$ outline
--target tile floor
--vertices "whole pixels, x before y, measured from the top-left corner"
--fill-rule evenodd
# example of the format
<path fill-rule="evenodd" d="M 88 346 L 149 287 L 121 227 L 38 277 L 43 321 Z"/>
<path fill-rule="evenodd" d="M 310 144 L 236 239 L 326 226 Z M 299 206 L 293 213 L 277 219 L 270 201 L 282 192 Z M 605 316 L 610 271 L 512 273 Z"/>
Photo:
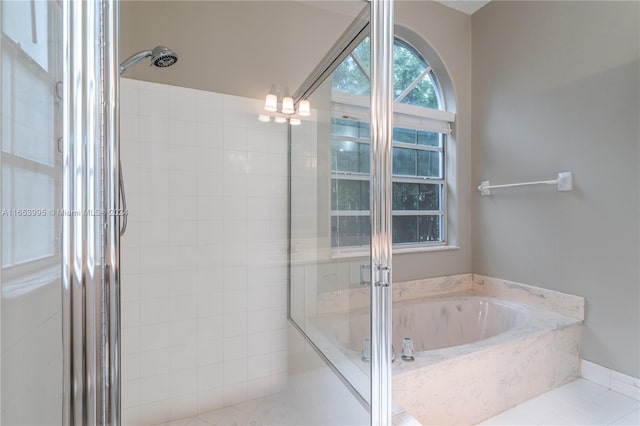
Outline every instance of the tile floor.
<path fill-rule="evenodd" d="M 640 401 L 633 399 L 584 379 L 579 379 L 575 381 L 537 397 L 485 421 L 480 425 L 625 425 L 640 426 Z M 295 394 L 284 392 L 284 393 L 254 400 L 202 414 L 198 416 L 166 423 L 161 426 L 202 426 L 217 425 L 250 426 L 269 425 L 279 426 L 286 425 L 345 425 L 338 419 L 332 418 L 331 413 L 317 411 L 312 405 L 306 405 L 297 399 Z M 394 426 L 407 426 L 419 424 L 405 413 L 395 415 L 393 421 Z"/>

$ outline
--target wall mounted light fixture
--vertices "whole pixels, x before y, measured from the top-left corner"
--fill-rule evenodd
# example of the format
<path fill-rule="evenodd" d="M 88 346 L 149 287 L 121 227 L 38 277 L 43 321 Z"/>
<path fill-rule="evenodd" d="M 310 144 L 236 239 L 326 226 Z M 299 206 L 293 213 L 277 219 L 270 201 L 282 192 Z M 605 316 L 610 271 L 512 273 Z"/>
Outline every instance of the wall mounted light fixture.
<path fill-rule="evenodd" d="M 288 123 L 294 126 L 300 125 L 302 121 L 299 117 L 307 117 L 311 115 L 311 108 L 309 100 L 302 100 L 298 102 L 297 115 L 296 112 L 294 102 L 292 97 L 286 96 L 282 98 L 282 101 L 280 111 L 278 111 L 279 104 L 277 95 L 270 93 L 265 97 L 264 110 L 272 114 L 260 114 L 257 119 L 262 122 L 270 122 L 272 117 L 276 123 Z"/>

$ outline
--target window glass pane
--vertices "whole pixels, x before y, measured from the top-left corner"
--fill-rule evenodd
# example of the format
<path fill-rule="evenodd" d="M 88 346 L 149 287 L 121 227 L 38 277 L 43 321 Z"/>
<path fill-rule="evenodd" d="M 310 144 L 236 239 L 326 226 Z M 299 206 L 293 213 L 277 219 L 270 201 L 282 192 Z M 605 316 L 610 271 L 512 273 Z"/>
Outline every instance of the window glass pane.
<path fill-rule="evenodd" d="M 423 79 L 405 98 L 401 100 L 401 103 L 431 108 L 435 109 L 439 109 L 438 98 L 436 94 L 436 90 L 430 75 L 428 73 Z"/>
<path fill-rule="evenodd" d="M 417 151 L 418 161 L 417 165 L 418 171 L 417 175 L 427 177 L 440 179 L 442 177 L 441 170 L 441 158 L 442 156 L 440 152 L 430 151 Z"/>
<path fill-rule="evenodd" d="M 52 84 L 38 78 L 24 65 L 15 60 L 14 64 L 15 68 L 13 83 L 13 108 L 2 113 L 12 117 L 13 131 L 14 131 L 13 140 L 14 153 L 22 157 L 52 166 L 54 165 L 54 151 L 55 147 L 54 128 L 54 100 Z"/>
<path fill-rule="evenodd" d="M 364 65 L 366 69 L 370 71 L 370 38 L 366 37 L 354 50 L 355 53 L 359 58 Z"/>
<path fill-rule="evenodd" d="M 360 138 L 369 139 L 370 137 L 370 123 L 359 122 L 359 136 Z"/>
<path fill-rule="evenodd" d="M 399 128 L 393 128 L 393 142 L 401 142 L 415 144 L 416 142 L 416 130 Z"/>
<path fill-rule="evenodd" d="M 20 237 L 13 240 L 14 246 L 15 263 L 19 263 L 40 258 L 54 254 L 55 240 L 55 217 L 50 215 L 42 216 L 16 216 L 12 218 L 14 222 L 15 235 Z M 3 208 L 29 209 L 42 209 L 49 210 L 55 208 L 55 179 L 50 176 L 20 168 L 14 168 L 15 188 L 13 199 L 15 204 L 9 203 L 8 207 L 3 204 Z"/>
<path fill-rule="evenodd" d="M 441 147 L 441 134 L 433 132 L 417 131 L 417 145 L 423 145 L 437 147 Z"/>
<path fill-rule="evenodd" d="M 16 43 L 20 44 L 20 48 L 26 53 L 45 70 L 48 70 L 48 24 L 47 1 L 35 1 L 2 1 L 2 32 Z"/>
<path fill-rule="evenodd" d="M 352 120 L 346 120 L 344 119 L 332 118 L 331 133 L 334 135 L 347 136 L 354 137 L 358 137 L 359 127 L 359 122 Z"/>
<path fill-rule="evenodd" d="M 369 205 L 370 201 L 369 194 L 369 181 L 350 180 L 342 179 L 332 179 L 331 206 L 332 210 L 345 210 L 356 211 L 369 210 Z"/>
<path fill-rule="evenodd" d="M 393 53 L 394 59 L 394 98 L 398 97 L 402 92 L 414 82 L 427 67 L 426 62 L 410 47 L 396 38 L 394 45 Z"/>
<path fill-rule="evenodd" d="M 393 216 L 392 222 L 393 232 L 393 243 L 403 243 L 418 242 L 418 216 Z"/>
<path fill-rule="evenodd" d="M 442 241 L 443 239 L 440 232 L 441 228 L 442 216 L 436 215 L 429 216 L 420 216 L 418 219 L 418 228 L 419 242 L 433 242 Z"/>
<path fill-rule="evenodd" d="M 335 247 L 362 246 L 370 245 L 370 216 L 334 216 L 331 218 L 332 236 L 332 246 Z"/>
<path fill-rule="evenodd" d="M 13 252 L 11 242 L 13 239 L 13 226 L 11 226 L 11 222 L 12 217 L 3 215 L 2 220 L 2 266 L 4 267 L 12 265 L 13 261 Z M 11 206 L 12 192 L 13 185 L 11 177 L 11 168 L 4 166 L 2 168 L 2 183 L 1 187 L 2 193 L 2 208 L 7 209 Z"/>
<path fill-rule="evenodd" d="M 394 147 L 393 150 L 393 175 L 416 176 L 416 151 L 411 149 L 398 148 Z"/>
<path fill-rule="evenodd" d="M 370 84 L 369 80 L 359 67 L 350 54 L 336 69 L 333 73 L 332 88 L 338 91 L 360 95 L 370 95 Z"/>
<path fill-rule="evenodd" d="M 441 200 L 440 194 L 442 185 L 438 184 L 428 184 L 406 183 L 395 182 L 393 185 L 393 191 L 392 210 L 440 210 Z"/>
<path fill-rule="evenodd" d="M 370 167 L 369 148 L 369 144 L 363 144 L 351 141 L 347 141 L 333 140 L 332 145 L 331 166 L 333 171 L 364 173 L 368 173 Z"/>

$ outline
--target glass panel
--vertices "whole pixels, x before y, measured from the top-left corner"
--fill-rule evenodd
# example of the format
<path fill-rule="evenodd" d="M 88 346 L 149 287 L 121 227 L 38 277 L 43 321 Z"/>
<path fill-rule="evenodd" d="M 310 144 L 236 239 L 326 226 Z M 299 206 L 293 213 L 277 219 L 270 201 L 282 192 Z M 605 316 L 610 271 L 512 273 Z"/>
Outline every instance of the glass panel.
<path fill-rule="evenodd" d="M 332 247 L 349 247 L 368 246 L 370 243 L 370 216 L 334 216 L 331 218 L 332 236 Z"/>
<path fill-rule="evenodd" d="M 399 128 L 393 128 L 393 142 L 401 142 L 415 144 L 416 142 L 416 130 Z"/>
<path fill-rule="evenodd" d="M 436 242 L 443 241 L 443 236 L 441 235 L 443 216 L 437 215 L 432 215 L 430 216 L 420 216 L 418 220 L 418 228 L 419 242 Z"/>
<path fill-rule="evenodd" d="M 403 183 L 393 182 L 393 211 L 404 210 L 441 210 L 441 184 L 429 184 Z"/>
<path fill-rule="evenodd" d="M 331 169 L 334 171 L 364 173 L 369 173 L 370 166 L 369 153 L 369 145 L 351 141 L 333 140 L 331 150 L 332 154 L 331 161 Z"/>
<path fill-rule="evenodd" d="M 369 210 L 370 197 L 369 192 L 369 181 L 350 180 L 340 179 L 332 179 L 332 197 L 331 210 L 364 211 Z"/>
<path fill-rule="evenodd" d="M 308 162 L 318 165 L 302 184 L 297 176 L 292 176 L 290 202 L 291 207 L 290 308 L 291 318 L 353 387 L 364 400 L 370 401 L 370 363 L 361 361 L 362 342 L 370 338 L 369 295 L 362 292 L 361 280 L 369 281 L 371 227 L 369 214 L 370 194 L 370 183 L 367 175 L 370 170 L 370 144 L 347 139 L 352 138 L 367 142 L 370 134 L 368 119 L 362 121 L 334 118 L 331 101 L 333 91 L 344 90 L 347 69 L 353 73 L 355 62 L 349 57 L 316 90 L 310 98 L 314 111 L 313 120 L 291 128 L 291 169 L 296 170 Z M 357 250 L 363 254 L 359 257 L 341 258 L 333 255 L 341 250 Z M 348 304 L 344 297 L 356 289 L 366 297 Z M 368 80 L 357 82 L 363 85 L 361 92 L 368 93 Z M 358 51 L 364 62 L 365 52 L 361 46 Z M 363 174 L 355 176 L 342 176 L 342 174 Z"/>
<path fill-rule="evenodd" d="M 401 243 L 418 242 L 418 216 L 393 216 L 393 243 Z"/>
<path fill-rule="evenodd" d="M 393 175 L 398 176 L 416 176 L 416 150 L 401 148 L 393 147 Z"/>
<path fill-rule="evenodd" d="M 441 228 L 442 216 L 438 215 L 423 215 L 419 216 L 393 216 L 393 243 L 413 243 L 436 242 L 443 241 L 440 232 Z"/>
<path fill-rule="evenodd" d="M 394 45 L 394 49 L 393 53 L 394 59 L 394 98 L 396 98 L 414 82 L 426 68 L 427 64 L 415 50 L 396 38 Z"/>
<path fill-rule="evenodd" d="M 370 93 L 370 83 L 368 78 L 362 71 L 354 59 L 349 55 L 336 69 L 333 74 L 332 80 L 333 82 L 333 88 L 338 91 L 360 95 L 364 95 L 368 96 Z"/>
<path fill-rule="evenodd" d="M 432 132 L 418 131 L 417 134 L 417 145 L 423 145 L 437 147 L 442 147 L 442 141 L 441 134 Z"/>
<path fill-rule="evenodd" d="M 401 103 L 431 108 L 435 109 L 439 109 L 439 105 L 438 96 L 436 91 L 436 87 L 430 74 L 427 74 L 409 94 L 405 98 L 401 100 Z"/>
<path fill-rule="evenodd" d="M 61 208 L 61 156 L 57 153 L 55 141 L 61 128 L 61 104 L 54 95 L 53 89 L 62 76 L 62 38 L 61 1 L 2 1 L 2 123 L 2 150 L 0 157 L 2 172 L 2 270 L 0 276 L 2 293 L 1 322 L 2 355 L 1 398 L 2 411 L 0 423 L 15 425 L 49 425 L 62 423 L 62 399 L 61 282 L 60 251 L 61 219 L 50 210 Z"/>
<path fill-rule="evenodd" d="M 442 171 L 441 167 L 442 161 L 442 152 L 426 151 L 417 151 L 417 176 L 421 176 L 440 179 L 442 176 Z"/>
<path fill-rule="evenodd" d="M 27 55 L 41 66 L 44 70 L 48 70 L 49 43 L 52 32 L 49 32 L 48 23 L 48 1 L 33 0 L 31 1 L 3 1 L 2 12 L 2 32 L 22 49 Z"/>

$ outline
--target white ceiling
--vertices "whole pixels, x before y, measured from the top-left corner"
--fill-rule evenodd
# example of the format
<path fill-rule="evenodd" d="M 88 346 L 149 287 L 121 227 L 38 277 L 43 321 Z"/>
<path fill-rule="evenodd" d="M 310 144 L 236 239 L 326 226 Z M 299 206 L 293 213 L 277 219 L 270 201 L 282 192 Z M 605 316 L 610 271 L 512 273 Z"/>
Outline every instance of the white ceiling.
<path fill-rule="evenodd" d="M 465 13 L 471 15 L 478 10 L 491 1 L 489 0 L 435 0 L 442 4 Z"/>

